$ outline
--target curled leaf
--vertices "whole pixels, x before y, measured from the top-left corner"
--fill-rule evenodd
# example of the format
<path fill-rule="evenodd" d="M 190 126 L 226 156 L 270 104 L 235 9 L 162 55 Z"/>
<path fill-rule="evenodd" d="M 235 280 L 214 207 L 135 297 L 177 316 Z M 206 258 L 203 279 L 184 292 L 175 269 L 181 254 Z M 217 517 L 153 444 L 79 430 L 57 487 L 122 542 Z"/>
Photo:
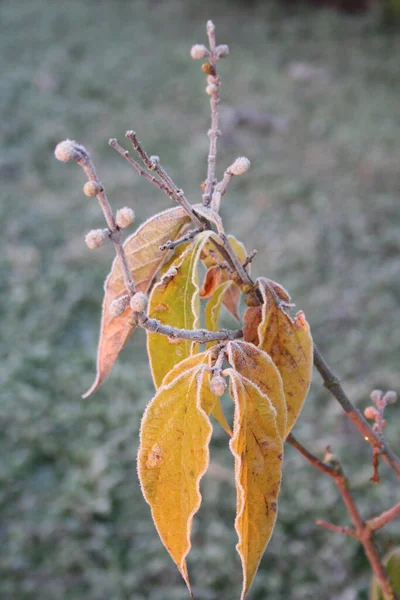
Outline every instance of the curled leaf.
<path fill-rule="evenodd" d="M 277 515 L 277 501 L 280 488 L 282 458 L 283 460 L 283 442 L 279 434 L 276 421 L 276 412 L 266 395 L 261 392 L 260 388 L 241 375 L 234 369 L 227 369 L 231 381 L 230 392 L 235 405 L 235 412 L 233 436 L 230 442 L 230 447 L 235 459 L 235 477 L 237 492 L 237 511 L 235 525 L 239 541 L 236 547 L 242 562 L 243 576 L 243 584 L 241 600 L 244 600 L 253 581 L 262 555 L 273 531 Z"/>
<path fill-rule="evenodd" d="M 159 246 L 171 239 L 176 239 L 188 226 L 190 219 L 181 207 L 177 207 L 159 213 L 148 220 L 124 242 L 124 248 L 130 270 L 133 276 L 137 290 L 146 293 L 159 269 L 168 257 L 168 253 L 160 250 Z M 82 396 L 85 398 L 95 391 L 103 382 L 109 374 L 120 352 L 135 328 L 128 317 L 131 313 L 129 307 L 118 317 L 112 318 L 108 310 L 111 303 L 126 293 L 122 272 L 116 257 L 113 262 L 110 274 L 106 278 L 104 289 L 105 293 L 103 302 L 99 344 L 97 354 L 97 372 L 95 380 L 91 388 Z"/>
<path fill-rule="evenodd" d="M 258 328 L 259 347 L 269 354 L 279 371 L 282 378 L 288 413 L 287 419 L 286 438 L 292 428 L 300 412 L 308 392 L 312 377 L 313 355 L 313 344 L 308 324 L 302 311 L 298 312 L 294 320 L 284 311 L 279 301 L 283 292 L 279 293 L 269 280 L 261 278 L 256 281 L 263 299 L 262 310 L 262 318 Z M 289 298 L 286 292 L 284 297 Z"/>
<path fill-rule="evenodd" d="M 207 231 L 199 234 L 193 243 L 189 244 L 177 258 L 170 263 L 168 271 L 154 287 L 150 295 L 148 313 L 150 317 L 158 319 L 161 323 L 175 327 L 191 330 L 197 328 L 199 320 L 200 303 L 199 298 L 198 265 L 202 248 L 212 233 Z M 175 365 L 189 356 L 193 351 L 194 344 L 189 340 L 169 338 L 162 334 L 147 332 L 147 347 L 153 380 L 156 388 L 160 386 L 164 377 Z M 171 277 L 166 275 L 172 273 Z"/>
<path fill-rule="evenodd" d="M 201 495 L 199 489 L 200 480 L 207 468 L 209 461 L 208 445 L 211 437 L 212 427 L 208 416 L 213 408 L 215 398 L 210 389 L 209 353 L 205 352 L 191 357 L 179 363 L 165 378 L 162 385 L 148 406 L 142 419 L 138 460 L 138 472 L 143 494 L 151 509 L 154 522 L 163 543 L 171 555 L 190 590 L 186 561 L 186 557 L 191 547 L 190 539 L 193 517 L 201 504 Z"/>
<path fill-rule="evenodd" d="M 240 302 L 241 290 L 233 281 L 232 285 L 228 287 L 224 295 L 223 302 L 224 305 L 231 314 L 239 321 L 240 319 L 238 312 L 239 302 Z M 215 266 L 220 266 L 224 263 L 224 259 L 210 242 L 204 249 L 204 252 L 202 257 L 205 265 L 209 268 Z M 247 256 L 247 252 L 243 244 L 232 235 L 227 235 L 228 240 L 240 262 L 243 264 Z M 232 279 L 232 274 L 225 268 L 221 270 L 221 283 Z M 250 265 L 245 269 L 250 270 Z"/>
<path fill-rule="evenodd" d="M 216 289 L 220 284 L 222 279 L 222 271 L 218 264 L 210 267 L 207 271 L 202 285 L 200 291 L 200 298 L 206 298 L 212 296 L 212 295 Z"/>

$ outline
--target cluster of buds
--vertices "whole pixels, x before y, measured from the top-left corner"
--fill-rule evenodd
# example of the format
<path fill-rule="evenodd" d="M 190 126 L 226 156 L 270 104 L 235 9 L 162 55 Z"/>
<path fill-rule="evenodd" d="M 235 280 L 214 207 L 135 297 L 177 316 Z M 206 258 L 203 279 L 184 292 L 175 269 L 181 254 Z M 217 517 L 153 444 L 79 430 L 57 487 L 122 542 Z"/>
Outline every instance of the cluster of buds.
<path fill-rule="evenodd" d="M 207 30 L 210 42 L 210 49 L 206 48 L 203 44 L 195 44 L 191 49 L 191 57 L 195 60 L 201 60 L 205 58 L 210 60 L 202 64 L 202 70 L 207 76 L 207 82 L 206 93 L 211 96 L 212 95 L 217 94 L 220 86 L 220 80 L 216 73 L 215 64 L 218 60 L 227 57 L 229 54 L 229 47 L 224 44 L 216 46 L 215 43 L 215 27 L 211 20 L 207 22 Z"/>
<path fill-rule="evenodd" d="M 108 311 L 112 318 L 116 318 L 122 315 L 129 306 L 134 313 L 142 313 L 146 311 L 148 303 L 148 299 L 146 295 L 142 292 L 136 292 L 131 298 L 127 293 L 115 299 L 109 304 Z"/>
<path fill-rule="evenodd" d="M 223 396 L 227 388 L 227 384 L 225 378 L 220 374 L 215 374 L 212 378 L 210 384 L 211 391 L 214 395 L 219 396 Z"/>
<path fill-rule="evenodd" d="M 387 424 L 384 418 L 384 413 L 385 409 L 388 405 L 393 404 L 397 401 L 397 393 L 391 390 L 384 393 L 380 390 L 373 390 L 370 396 L 375 405 L 376 406 L 368 406 L 364 411 L 365 418 L 375 421 L 372 428 L 375 433 L 382 434 L 383 431 Z"/>

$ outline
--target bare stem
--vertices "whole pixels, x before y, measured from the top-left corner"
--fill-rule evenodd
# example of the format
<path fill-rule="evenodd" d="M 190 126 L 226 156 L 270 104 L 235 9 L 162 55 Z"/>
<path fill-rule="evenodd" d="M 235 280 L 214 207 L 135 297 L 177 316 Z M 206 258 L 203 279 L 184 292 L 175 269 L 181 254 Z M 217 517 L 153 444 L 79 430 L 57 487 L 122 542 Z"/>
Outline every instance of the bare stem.
<path fill-rule="evenodd" d="M 391 508 L 384 512 L 380 515 L 367 521 L 366 524 L 373 532 L 383 527 L 390 522 L 400 515 L 400 502 Z"/>
<path fill-rule="evenodd" d="M 195 213 L 191 205 L 186 198 L 183 191 L 176 186 L 159 163 L 158 157 L 149 157 L 145 151 L 142 148 L 134 131 L 127 131 L 126 136 L 132 143 L 135 149 L 145 165 L 150 171 L 154 171 L 162 180 L 165 186 L 168 191 L 168 195 L 181 205 L 198 228 L 205 229 L 205 224 Z"/>
<path fill-rule="evenodd" d="M 231 340 L 239 338 L 243 336 L 242 330 L 231 330 L 223 329 L 217 332 L 212 332 L 206 329 L 190 330 L 182 329 L 163 324 L 158 320 L 150 318 L 144 313 L 134 313 L 135 323 L 147 330 L 153 333 L 159 333 L 173 339 L 187 339 L 195 342 L 204 343 L 215 341 Z"/>
<path fill-rule="evenodd" d="M 400 460 L 390 447 L 383 437 L 376 434 L 362 414 L 352 403 L 341 386 L 340 381 L 314 344 L 314 364 L 321 376 L 325 386 L 339 402 L 347 415 L 366 440 L 371 445 L 375 458 L 379 453 L 385 461 L 396 473 L 400 479 Z"/>
<path fill-rule="evenodd" d="M 198 228 L 199 229 L 193 229 L 189 231 L 184 235 L 180 238 L 177 239 L 173 241 L 171 240 L 160 246 L 160 250 L 170 250 L 174 249 L 183 243 L 192 239 L 198 235 L 202 230 Z"/>
<path fill-rule="evenodd" d="M 213 90 L 210 95 L 211 121 L 211 127 L 208 133 L 209 139 L 208 167 L 204 193 L 203 196 L 203 202 L 206 207 L 210 204 L 214 187 L 216 182 L 215 174 L 216 168 L 217 141 L 220 134 L 218 127 L 218 113 L 220 80 L 217 74 L 216 65 L 218 58 L 216 52 L 215 27 L 212 21 L 208 21 L 207 26 L 207 31 L 210 48 L 210 55 L 209 60 L 211 67 L 211 72 L 209 76 L 211 80 L 211 86 Z"/>
<path fill-rule="evenodd" d="M 357 536 L 356 532 L 352 529 L 347 527 L 341 527 L 323 520 L 317 520 L 315 525 L 318 525 L 335 532 L 344 534 L 353 537 L 357 537 Z"/>
<path fill-rule="evenodd" d="M 309 462 L 328 475 L 333 479 L 341 495 L 354 526 L 354 530 L 347 528 L 341 528 L 323 521 L 317 523 L 327 528 L 356 537 L 362 545 L 366 556 L 382 590 L 385 600 L 396 600 L 397 596 L 394 590 L 389 577 L 383 565 L 382 560 L 373 538 L 374 528 L 370 526 L 371 521 L 374 523 L 374 518 L 368 522 L 364 522 L 358 510 L 349 488 L 348 481 L 339 465 L 332 466 L 316 457 L 307 449 L 290 433 L 286 440 L 299 451 Z M 390 510 L 390 517 L 387 522 L 396 516 L 399 510 L 397 506 Z M 382 514 L 378 519 L 378 524 L 380 519 L 385 520 Z"/>
<path fill-rule="evenodd" d="M 111 239 L 117 256 L 120 262 L 123 277 L 126 288 L 130 298 L 135 294 L 135 286 L 133 278 L 131 274 L 122 243 L 120 231 L 115 221 L 111 207 L 106 194 L 105 190 L 98 177 L 93 162 L 89 153 L 84 146 L 70 140 L 60 143 L 58 147 L 67 147 L 68 155 L 63 157 L 59 158 L 64 161 L 74 159 L 81 166 L 89 180 L 95 183 L 100 191 L 97 195 L 98 200 L 104 215 L 110 234 Z"/>

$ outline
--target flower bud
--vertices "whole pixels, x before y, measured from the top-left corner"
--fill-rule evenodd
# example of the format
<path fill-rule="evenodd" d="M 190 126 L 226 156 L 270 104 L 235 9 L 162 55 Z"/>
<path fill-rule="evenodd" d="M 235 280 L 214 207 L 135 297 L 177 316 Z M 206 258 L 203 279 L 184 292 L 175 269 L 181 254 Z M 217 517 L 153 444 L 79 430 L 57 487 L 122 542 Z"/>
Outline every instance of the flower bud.
<path fill-rule="evenodd" d="M 229 168 L 228 170 L 234 175 L 241 175 L 246 173 L 249 169 L 251 164 L 249 159 L 243 156 L 242 157 L 238 157 L 234 162 Z"/>
<path fill-rule="evenodd" d="M 95 181 L 90 180 L 85 183 L 83 190 L 84 194 L 88 197 L 94 197 L 98 195 L 99 193 L 103 191 L 103 188 L 99 181 Z"/>
<path fill-rule="evenodd" d="M 146 295 L 142 292 L 138 292 L 133 295 L 133 296 L 130 301 L 130 306 L 133 312 L 141 313 L 142 312 L 146 311 L 148 303 L 148 299 Z"/>
<path fill-rule="evenodd" d="M 226 45 L 218 45 L 216 48 L 216 54 L 218 58 L 224 58 L 228 56 L 230 52 L 229 49 L 230 48 Z"/>
<path fill-rule="evenodd" d="M 391 389 L 384 394 L 383 399 L 386 404 L 387 405 L 396 403 L 397 399 L 397 393 Z"/>
<path fill-rule="evenodd" d="M 212 95 L 212 94 L 217 92 L 218 91 L 218 87 L 214 84 L 209 84 L 206 88 L 205 90 L 208 95 Z"/>
<path fill-rule="evenodd" d="M 96 230 L 92 230 L 88 232 L 85 238 L 85 242 L 90 249 L 95 249 L 101 247 L 104 243 L 109 237 L 109 229 L 98 229 Z"/>
<path fill-rule="evenodd" d="M 116 214 L 116 222 L 117 226 L 123 229 L 128 227 L 134 222 L 135 218 L 135 215 L 134 210 L 128 207 L 124 207 L 124 208 L 118 210 Z"/>
<path fill-rule="evenodd" d="M 201 66 L 203 72 L 208 75 L 212 75 L 215 76 L 215 71 L 211 63 L 207 62 L 206 62 L 202 64 L 202 68 Z"/>
<path fill-rule="evenodd" d="M 204 58 L 204 57 L 209 55 L 209 52 L 205 46 L 201 44 L 196 44 L 192 46 L 191 51 L 191 56 L 194 60 L 198 60 Z"/>
<path fill-rule="evenodd" d="M 379 414 L 376 408 L 372 406 L 368 406 L 364 411 L 364 416 L 368 419 L 375 419 Z"/>
<path fill-rule="evenodd" d="M 214 375 L 211 380 L 210 384 L 211 392 L 217 396 L 223 396 L 226 390 L 227 386 L 227 384 L 224 378 L 220 375 Z"/>
<path fill-rule="evenodd" d="M 88 154 L 85 149 L 85 148 L 73 140 L 68 139 L 61 142 L 56 146 L 55 151 L 55 156 L 59 161 L 64 162 L 68 162 L 72 160 L 77 160 Z"/>
<path fill-rule="evenodd" d="M 122 296 L 113 300 L 109 305 L 108 311 L 111 316 L 111 317 L 115 318 L 120 316 L 125 311 L 128 306 L 129 300 L 129 295 L 126 294 Z"/>

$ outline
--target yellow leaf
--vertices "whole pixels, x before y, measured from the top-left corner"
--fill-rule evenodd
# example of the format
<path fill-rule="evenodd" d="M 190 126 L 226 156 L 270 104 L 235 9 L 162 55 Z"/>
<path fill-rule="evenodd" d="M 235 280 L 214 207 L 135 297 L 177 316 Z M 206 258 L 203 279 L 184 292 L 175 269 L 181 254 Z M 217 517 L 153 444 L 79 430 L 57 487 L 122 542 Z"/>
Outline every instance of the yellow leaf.
<path fill-rule="evenodd" d="M 225 415 L 223 411 L 222 405 L 219 397 L 216 397 L 216 400 L 213 409 L 211 413 L 212 415 L 217 421 L 228 435 L 232 438 L 232 431 L 229 425 Z"/>
<path fill-rule="evenodd" d="M 137 291 L 146 293 L 159 269 L 168 257 L 168 252 L 159 250 L 159 246 L 170 240 L 176 239 L 187 227 L 190 221 L 184 210 L 180 206 L 165 211 L 156 215 L 147 221 L 133 234 L 125 241 L 124 248 L 127 258 L 129 267 L 134 279 Z M 108 311 L 111 302 L 125 294 L 126 290 L 118 260 L 114 259 L 110 273 L 106 279 L 104 287 L 105 293 L 103 303 L 99 342 L 97 354 L 97 372 L 95 380 L 91 388 L 82 396 L 85 398 L 95 391 L 103 382 L 109 374 L 120 352 L 135 328 L 130 321 L 129 317 L 131 312 L 128 307 L 120 317 L 112 318 Z"/>
<path fill-rule="evenodd" d="M 313 355 L 313 344 L 308 324 L 302 311 L 298 312 L 294 320 L 281 308 L 279 300 L 283 297 L 283 292 L 279 294 L 275 284 L 264 278 L 259 278 L 256 282 L 263 297 L 262 314 L 262 319 L 258 328 L 259 347 L 269 354 L 279 371 L 282 378 L 288 412 L 286 434 L 286 438 L 292 428 L 300 412 L 308 392 L 312 377 Z"/>
<path fill-rule="evenodd" d="M 287 435 L 285 435 L 287 424 L 287 410 L 283 386 L 282 379 L 276 366 L 269 355 L 252 344 L 242 341 L 230 341 L 226 346 L 227 359 L 229 363 L 241 377 L 251 381 L 269 400 L 276 412 L 276 423 L 279 434 L 283 441 Z"/>
<path fill-rule="evenodd" d="M 202 248 L 212 232 L 203 232 L 198 235 L 193 243 L 187 246 L 184 250 L 170 265 L 170 270 L 176 270 L 176 274 L 171 278 L 166 280 L 162 278 L 154 287 L 150 295 L 148 313 L 150 317 L 158 319 L 161 323 L 176 327 L 192 330 L 198 328 L 200 306 L 198 276 L 198 265 Z M 152 375 L 155 387 L 159 387 L 164 377 L 175 365 L 189 356 L 193 351 L 194 344 L 189 340 L 177 339 L 172 339 L 157 333 L 147 333 L 147 347 Z"/>
<path fill-rule="evenodd" d="M 209 351 L 191 357 L 179 363 L 165 378 L 162 385 L 146 409 L 141 426 L 138 471 L 144 497 L 151 507 L 152 516 L 161 540 L 171 555 L 190 590 L 190 586 L 186 564 L 186 558 L 191 546 L 190 539 L 193 517 L 201 504 L 201 495 L 199 489 L 200 480 L 207 468 L 209 461 L 208 445 L 211 437 L 212 427 L 208 417 L 215 401 L 215 396 L 211 393 L 210 386 Z"/>
<path fill-rule="evenodd" d="M 232 315 L 239 321 L 240 319 L 238 312 L 238 310 L 241 292 L 239 287 L 233 282 L 232 285 L 228 287 L 224 295 L 223 304 Z M 211 242 L 204 248 L 202 259 L 207 268 L 224 263 L 225 259 L 219 253 Z M 247 256 L 247 252 L 243 244 L 232 235 L 228 235 L 227 237 L 236 255 L 242 264 L 244 262 Z M 226 269 L 221 269 L 221 281 L 224 282 L 231 278 L 231 273 Z M 250 265 L 245 269 L 250 273 Z"/>
<path fill-rule="evenodd" d="M 261 557 L 272 534 L 277 515 L 277 500 L 280 487 L 283 452 L 283 442 L 278 431 L 276 421 L 276 412 L 266 395 L 249 380 L 243 377 L 233 369 L 226 369 L 230 377 L 230 392 L 235 405 L 235 412 L 233 436 L 230 442 L 230 447 L 235 459 L 235 478 L 237 490 L 237 511 L 235 525 L 239 541 L 236 547 L 242 562 L 243 576 L 243 584 L 241 600 L 245 598 L 255 576 Z"/>
<path fill-rule="evenodd" d="M 215 290 L 212 296 L 206 305 L 205 310 L 205 327 L 210 331 L 218 331 L 220 309 L 227 289 L 233 285 L 233 281 L 225 281 Z M 207 346 L 208 347 L 214 346 L 216 342 L 209 342 Z"/>

